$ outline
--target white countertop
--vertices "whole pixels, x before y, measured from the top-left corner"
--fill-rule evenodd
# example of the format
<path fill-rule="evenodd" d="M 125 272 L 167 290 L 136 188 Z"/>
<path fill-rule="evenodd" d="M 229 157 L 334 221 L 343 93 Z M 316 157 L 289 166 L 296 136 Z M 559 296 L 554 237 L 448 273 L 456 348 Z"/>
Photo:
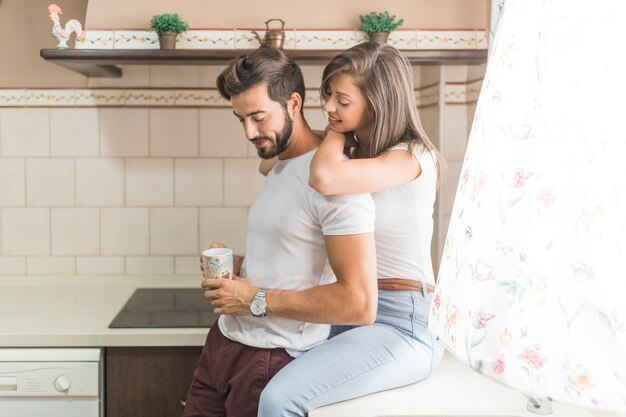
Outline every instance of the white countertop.
<path fill-rule="evenodd" d="M 197 275 L 183 276 L 110 276 L 0 277 L 0 347 L 95 347 L 118 346 L 203 346 L 208 330 L 203 328 L 167 329 L 108 329 L 109 324 L 136 288 L 200 288 L 201 277 Z M 429 415 L 446 415 L 472 414 L 479 409 L 485 414 L 531 416 L 525 410 L 525 400 L 520 393 L 502 395 L 505 390 L 510 390 L 476 374 L 448 353 L 446 359 L 431 378 L 423 382 L 320 408 L 311 412 L 311 416 L 377 415 L 395 413 L 418 416 L 426 410 Z M 614 413 L 592 412 L 556 404 L 554 416 L 581 417 L 617 417 Z M 479 397 L 486 399 L 492 390 L 497 401 L 476 401 Z M 450 396 L 455 397 L 455 402 L 449 403 Z M 416 412 L 415 404 L 419 405 L 420 413 Z M 414 398 L 423 398 L 419 403 Z"/>
<path fill-rule="evenodd" d="M 201 292 L 200 283 L 202 278 L 199 274 L 184 276 L 53 276 L 40 277 L 18 276 L 0 277 L 0 347 L 91 347 L 114 346 L 203 346 L 208 331 L 206 328 L 122 329 L 108 329 L 109 324 L 127 301 L 136 288 L 197 288 Z"/>
<path fill-rule="evenodd" d="M 542 417 L 527 410 L 527 400 L 523 394 L 474 370 L 448 352 L 439 367 L 425 380 L 399 388 L 384 391 L 329 405 L 309 412 L 308 417 L 340 417 L 349 416 L 370 417 L 393 416 L 416 417 L 467 417 L 471 416 L 512 417 Z M 562 403 L 552 403 L 553 413 L 547 417 L 619 417 L 614 413 L 597 411 Z"/>

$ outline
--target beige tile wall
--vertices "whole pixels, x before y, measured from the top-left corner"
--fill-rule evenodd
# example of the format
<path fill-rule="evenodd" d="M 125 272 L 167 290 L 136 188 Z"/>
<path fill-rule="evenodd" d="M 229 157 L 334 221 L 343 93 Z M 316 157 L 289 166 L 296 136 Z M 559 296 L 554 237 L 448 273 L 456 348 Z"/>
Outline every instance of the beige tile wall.
<path fill-rule="evenodd" d="M 472 121 L 476 106 L 476 102 L 452 103 L 446 102 L 445 97 L 446 85 L 455 84 L 464 84 L 484 78 L 485 65 L 474 66 L 448 66 L 440 67 L 434 66 L 414 67 L 414 76 L 416 88 L 438 85 L 440 90 L 440 99 L 437 104 L 423 107 L 419 109 L 420 118 L 427 133 L 444 158 L 447 166 L 442 180 L 439 185 L 438 194 L 434 212 L 434 230 L 432 248 L 433 265 L 437 274 L 442 249 L 444 244 L 451 213 L 470 131 Z"/>
<path fill-rule="evenodd" d="M 242 254 L 245 249 L 247 212 L 265 179 L 257 173 L 258 159 L 254 148 L 245 141 L 239 124 L 229 108 L 29 108 L 0 108 L 0 274 L 13 275 L 179 273 L 198 272 L 198 255 L 212 240 L 223 241 Z M 441 187 L 435 213 L 434 261 L 437 265 L 450 213 L 475 104 L 449 105 L 441 103 L 420 108 L 420 116 L 427 132 L 449 163 L 448 175 Z M 223 69 L 215 66 L 137 67 L 124 67 L 122 79 L 90 79 L 90 87 L 181 87 L 214 88 L 216 75 Z M 424 86 L 479 79 L 482 70 L 471 67 L 425 67 L 413 69 L 417 87 Z M 319 88 L 323 67 L 304 65 L 303 71 L 307 88 Z M 305 114 L 312 128 L 323 128 L 326 124 L 324 115 L 318 108 L 305 108 Z"/>
<path fill-rule="evenodd" d="M 239 252 L 245 251 L 247 209 L 262 185 L 264 179 L 257 173 L 258 157 L 244 139 L 241 129 L 230 109 L 165 108 L 2 108 L 0 112 L 0 274 L 82 274 L 193 273 L 198 271 L 197 255 L 213 240 L 223 241 Z M 122 79 L 93 79 L 88 83 L 93 87 L 213 87 L 221 67 L 138 67 L 125 67 Z"/>
<path fill-rule="evenodd" d="M 440 102 L 419 107 L 418 110 L 420 120 L 429 138 L 437 148 L 441 151 L 441 142 L 440 138 L 442 106 Z M 419 90 L 436 86 L 441 89 L 443 85 L 441 78 L 441 68 L 438 66 L 413 66 L 413 75 L 415 88 Z M 435 274 L 437 273 L 439 260 L 440 246 L 440 237 L 438 231 L 442 221 L 439 206 L 439 202 L 443 189 L 440 185 L 436 203 L 435 204 L 433 217 L 434 223 L 433 239 L 431 245 L 431 252 Z"/>
<path fill-rule="evenodd" d="M 476 102 L 470 99 L 465 103 L 449 103 L 444 100 L 441 101 L 440 106 L 443 115 L 440 121 L 442 131 L 440 149 L 447 163 L 447 170 L 445 179 L 440 186 L 438 207 L 439 211 L 438 246 L 438 251 L 435 263 L 437 267 L 445 240 L 459 180 L 466 149 L 471 129 L 471 125 L 476 107 Z M 441 75 L 442 83 L 466 84 L 483 79 L 486 65 L 473 65 L 471 66 L 445 66 L 441 68 Z"/>

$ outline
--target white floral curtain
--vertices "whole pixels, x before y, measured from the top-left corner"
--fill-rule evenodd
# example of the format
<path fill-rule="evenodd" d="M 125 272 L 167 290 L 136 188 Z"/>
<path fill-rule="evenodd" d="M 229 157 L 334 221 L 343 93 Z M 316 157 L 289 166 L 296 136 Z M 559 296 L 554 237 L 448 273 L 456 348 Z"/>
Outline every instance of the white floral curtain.
<path fill-rule="evenodd" d="M 489 53 L 491 56 L 492 47 L 500 18 L 503 12 L 505 5 L 505 0 L 491 0 L 491 10 L 489 26 Z"/>
<path fill-rule="evenodd" d="M 626 30 L 626 2 L 619 0 L 576 1 L 568 0 L 507 0 L 498 28 L 470 136 L 442 258 L 429 327 L 453 353 L 483 373 L 529 395 L 600 408 L 626 412 L 626 48 L 623 35 Z"/>

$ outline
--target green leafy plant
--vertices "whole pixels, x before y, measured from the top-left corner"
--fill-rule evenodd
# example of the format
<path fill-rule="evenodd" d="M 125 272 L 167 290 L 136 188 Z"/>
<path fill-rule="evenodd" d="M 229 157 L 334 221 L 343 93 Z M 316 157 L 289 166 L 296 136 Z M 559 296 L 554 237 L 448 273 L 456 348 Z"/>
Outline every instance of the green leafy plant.
<path fill-rule="evenodd" d="M 391 15 L 386 11 L 382 12 L 383 13 L 372 12 L 366 15 L 359 15 L 361 24 L 360 29 L 369 35 L 373 33 L 381 32 L 390 33 L 404 23 L 403 18 L 396 22 L 396 15 Z"/>
<path fill-rule="evenodd" d="M 189 26 L 182 18 L 178 13 L 174 13 L 172 14 L 165 14 L 157 15 L 153 16 L 150 22 L 150 27 L 160 34 L 166 32 L 181 33 L 189 30 Z"/>

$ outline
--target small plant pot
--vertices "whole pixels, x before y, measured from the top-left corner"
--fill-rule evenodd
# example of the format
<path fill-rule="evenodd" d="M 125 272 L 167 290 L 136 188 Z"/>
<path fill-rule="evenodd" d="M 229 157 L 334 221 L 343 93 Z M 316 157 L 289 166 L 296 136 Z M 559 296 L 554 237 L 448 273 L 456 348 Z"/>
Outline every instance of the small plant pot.
<path fill-rule="evenodd" d="M 381 43 L 387 43 L 389 34 L 388 32 L 374 32 L 376 33 L 372 33 L 369 35 L 370 41 Z"/>
<path fill-rule="evenodd" d="M 171 50 L 175 49 L 176 45 L 177 33 L 173 32 L 161 32 L 163 33 L 159 33 L 159 37 L 160 49 L 167 50 Z"/>

